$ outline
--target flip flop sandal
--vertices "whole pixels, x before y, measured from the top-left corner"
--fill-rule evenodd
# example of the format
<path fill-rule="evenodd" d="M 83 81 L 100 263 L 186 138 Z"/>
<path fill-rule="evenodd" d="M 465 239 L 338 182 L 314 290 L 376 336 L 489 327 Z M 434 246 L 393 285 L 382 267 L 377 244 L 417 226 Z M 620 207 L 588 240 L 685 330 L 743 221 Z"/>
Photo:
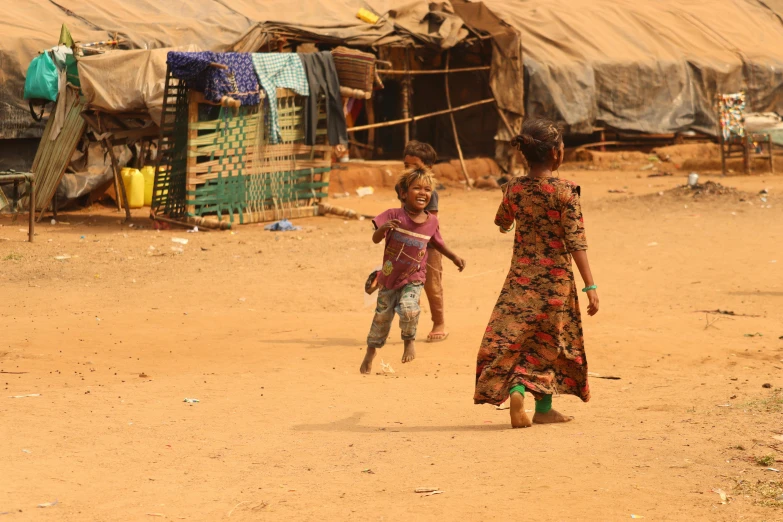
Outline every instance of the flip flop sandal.
<path fill-rule="evenodd" d="M 378 280 L 380 272 L 376 270 L 371 273 L 368 277 L 365 284 L 365 291 L 368 295 L 372 295 L 378 288 Z"/>
<path fill-rule="evenodd" d="M 426 341 L 429 343 L 433 343 L 445 341 L 449 336 L 448 332 L 441 334 L 440 333 L 436 334 L 428 334 Z"/>

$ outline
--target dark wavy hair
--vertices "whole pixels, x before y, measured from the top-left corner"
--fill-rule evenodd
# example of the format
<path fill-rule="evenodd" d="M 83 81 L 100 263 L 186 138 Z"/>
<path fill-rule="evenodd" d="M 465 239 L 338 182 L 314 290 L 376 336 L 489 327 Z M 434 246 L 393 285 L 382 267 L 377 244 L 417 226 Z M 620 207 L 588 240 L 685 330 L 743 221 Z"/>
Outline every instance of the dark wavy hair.
<path fill-rule="evenodd" d="M 434 148 L 430 144 L 411 139 L 406 145 L 404 149 L 404 156 L 411 156 L 420 158 L 426 167 L 431 168 L 437 160 L 437 154 Z"/>
<path fill-rule="evenodd" d="M 530 119 L 524 122 L 522 129 L 521 134 L 512 139 L 511 144 L 521 151 L 527 161 L 528 165 L 540 164 L 548 161 L 551 151 L 559 147 L 563 140 L 563 133 L 561 127 L 550 120 L 544 119 Z"/>

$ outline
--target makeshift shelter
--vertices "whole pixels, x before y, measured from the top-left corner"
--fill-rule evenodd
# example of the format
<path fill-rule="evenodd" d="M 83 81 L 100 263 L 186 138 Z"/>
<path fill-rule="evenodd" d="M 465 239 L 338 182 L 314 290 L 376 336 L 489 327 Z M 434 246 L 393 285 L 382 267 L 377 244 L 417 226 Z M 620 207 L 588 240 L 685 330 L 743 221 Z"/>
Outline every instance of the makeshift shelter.
<path fill-rule="evenodd" d="M 66 134 L 45 130 L 58 138 L 41 143 L 35 165 L 45 169 L 36 206 L 42 213 L 55 195 L 70 156 L 85 158 L 92 146 L 76 143 L 86 127 L 91 140 L 102 145 L 110 160 L 90 168 L 101 172 L 102 183 L 113 181 L 117 203 L 126 199 L 118 170 L 126 163 L 124 144 L 136 146 L 132 161 L 141 167 L 160 137 L 160 150 L 171 152 L 172 128 L 166 126 L 164 101 L 166 45 L 191 51 L 202 49 L 242 52 L 272 51 L 289 52 L 315 44 L 328 49 L 340 44 L 363 48 L 388 59 L 387 83 L 397 87 L 371 100 L 371 88 L 351 88 L 342 93 L 347 99 L 346 111 L 352 128 L 352 156 L 398 155 L 406 139 L 416 137 L 437 143 L 443 155 L 463 158 L 462 140 L 469 155 L 490 154 L 496 137 L 508 141 L 521 118 L 522 104 L 521 48 L 517 34 L 479 3 L 389 2 L 376 11 L 384 16 L 369 22 L 357 19 L 358 2 L 343 0 L 324 6 L 310 0 L 283 8 L 282 3 L 239 2 L 230 9 L 205 1 L 202 11 L 191 1 L 186 8 L 175 2 L 160 6 L 141 2 L 115 9 L 111 1 L 100 6 L 69 0 L 52 12 L 52 5 L 37 0 L 31 3 L 38 16 L 50 22 L 52 17 L 71 23 L 77 39 L 106 37 L 123 47 L 146 47 L 150 49 L 109 51 L 95 56 L 79 56 L 78 70 L 82 96 L 61 97 L 58 106 L 68 105 Z M 192 196 L 205 193 L 214 180 L 194 182 L 190 177 L 178 197 L 179 187 L 157 191 L 156 205 L 172 216 L 193 218 L 212 212 L 243 222 L 287 216 L 259 201 L 257 211 L 249 213 L 245 196 L 226 206 L 194 203 Z M 301 213 L 301 199 L 310 200 L 305 206 L 315 209 L 328 181 L 329 153 L 320 145 L 308 151 L 296 146 L 286 156 L 307 165 L 320 158 L 307 187 L 298 182 L 299 189 L 311 189 L 318 198 L 293 196 L 294 206 Z M 207 122 L 192 115 L 187 116 L 199 130 L 198 140 L 191 140 L 189 154 L 199 155 L 194 141 L 204 142 Z M 172 170 L 157 171 L 163 187 L 175 178 L 164 179 Z M 150 23 L 134 24 L 133 20 L 158 21 L 153 36 Z M 251 119 L 252 113 L 229 114 L 228 118 Z M 451 75 L 458 75 L 455 90 L 448 87 Z M 496 107 L 490 111 L 469 109 L 489 104 Z M 30 128 L 20 135 L 35 133 L 35 124 L 29 119 Z M 171 116 L 184 105 L 181 100 L 175 103 Z M 10 21 L 0 22 L 17 30 L 13 16 Z M 106 33 L 94 32 L 96 27 L 106 28 Z M 294 98 L 283 94 L 282 99 L 291 102 Z M 482 136 L 478 146 L 472 136 Z M 413 94 L 421 85 L 423 94 Z M 81 32 L 86 23 L 92 30 Z M 8 58 L 19 58 L 18 50 Z M 16 103 L 16 111 L 26 111 Z"/>
<path fill-rule="evenodd" d="M 783 2 L 779 0 L 717 0 L 710 2 L 611 0 L 540 0 L 433 3 L 418 0 L 304 0 L 293 2 L 286 0 L 216 2 L 209 0 L 140 1 L 129 3 L 107 0 L 98 4 L 84 0 L 30 0 L 5 6 L 0 53 L 4 76 L 0 83 L 0 138 L 41 136 L 42 126 L 31 121 L 20 95 L 25 68 L 37 51 L 46 47 L 63 22 L 84 42 L 120 35 L 130 47 L 146 49 L 192 45 L 215 51 L 270 51 L 298 40 L 380 50 L 389 45 L 449 49 L 477 35 L 485 43 L 490 36 L 497 53 L 492 53 L 491 90 L 513 127 L 515 115 L 545 116 L 566 123 L 572 133 L 587 133 L 604 126 L 631 132 L 666 133 L 694 129 L 713 136 L 717 134 L 715 94 L 745 90 L 750 111 L 783 111 L 780 88 L 783 62 Z M 383 17 L 373 26 L 356 19 L 358 8 L 367 6 Z M 419 77 L 415 99 L 437 100 Z M 505 140 L 505 125 L 497 121 L 499 141 Z M 461 57 L 452 51 L 451 67 L 459 67 Z M 524 45 L 524 81 L 520 64 Z M 393 88 L 387 92 L 402 95 L 404 90 Z M 432 11 L 454 12 L 435 16 Z"/>
<path fill-rule="evenodd" d="M 42 0 L 30 0 L 29 5 L 12 7 L 11 16 L 0 21 L 0 26 L 11 40 L 25 38 L 24 47 L 9 46 L 6 39 L 0 43 L 0 55 L 10 75 L 0 84 L 0 104 L 9 116 L 0 123 L 3 137 L 37 136 L 42 132 L 41 126 L 27 119 L 27 106 L 18 96 L 25 68 L 37 51 L 50 46 L 50 36 L 62 22 L 69 25 L 79 41 L 120 38 L 127 47 L 149 49 L 194 45 L 203 50 L 245 52 L 287 50 L 306 42 L 329 47 L 344 45 L 378 52 L 385 48 L 409 48 L 409 70 L 423 64 L 415 61 L 422 49 L 444 50 L 459 46 L 461 53 L 452 53 L 452 67 L 461 67 L 462 50 L 472 46 L 485 48 L 485 56 L 479 60 L 480 65 L 491 66 L 491 70 L 481 72 L 478 80 L 485 86 L 488 75 L 492 93 L 512 124 L 523 113 L 521 47 L 517 34 L 480 4 L 463 1 L 433 3 L 417 0 L 372 1 L 368 4 L 359 0 L 336 0 L 321 2 L 314 0 L 253 2 L 246 0 L 232 1 L 231 6 L 210 0 L 182 0 L 162 3 L 145 0 L 128 4 L 111 0 L 98 4 L 81 0 L 62 0 L 55 4 Z M 368 5 L 382 17 L 377 23 L 369 24 L 356 18 L 357 10 Z M 496 111 L 491 110 L 493 120 L 483 126 L 491 129 L 486 143 L 492 143 L 499 122 Z M 499 139 L 508 141 L 509 127 L 502 124 Z M 425 67 L 444 66 L 441 56 L 438 61 L 430 61 Z M 127 78 L 115 76 L 114 81 L 122 86 Z M 456 92 L 454 103 L 460 105 L 461 94 Z M 436 101 L 443 98 L 441 85 Z M 30 30 L 34 25 L 47 30 Z M 456 116 L 458 125 L 465 115 Z M 480 152 L 492 153 L 486 146 Z M 453 134 L 447 124 L 447 135 Z"/>
<path fill-rule="evenodd" d="M 519 31 L 524 46 L 526 114 L 563 121 L 572 133 L 589 133 L 601 126 L 644 133 L 670 133 L 693 129 L 712 136 L 717 134 L 716 94 L 745 91 L 749 110 L 783 112 L 783 0 L 716 0 L 708 1 L 658 0 L 654 2 L 631 0 L 531 0 L 512 2 L 505 0 L 484 0 L 485 4 L 503 20 Z"/>
<path fill-rule="evenodd" d="M 315 215 L 321 199 L 327 197 L 332 150 L 327 141 L 327 118 L 342 118 L 342 112 L 328 115 L 325 106 L 329 101 L 314 100 L 312 121 L 307 121 L 306 99 L 292 90 L 281 88 L 265 91 L 259 87 L 259 78 L 247 78 L 242 86 L 241 65 L 234 52 L 227 55 L 197 53 L 169 53 L 158 156 L 152 200 L 152 216 L 210 226 L 222 226 L 223 222 L 241 224 Z M 190 60 L 207 65 L 198 72 L 183 76 L 174 60 Z M 310 96 L 317 97 L 316 86 L 301 77 L 299 82 L 303 91 L 308 86 Z M 255 75 L 249 55 L 244 55 L 249 74 Z M 280 73 L 296 74 L 293 67 L 281 66 Z M 297 54 L 299 72 L 304 76 L 304 70 Z M 229 71 L 216 79 L 215 71 Z M 215 86 L 225 78 L 226 86 Z M 262 59 L 269 56 L 254 55 L 254 59 Z M 316 126 L 311 132 L 307 124 Z"/>

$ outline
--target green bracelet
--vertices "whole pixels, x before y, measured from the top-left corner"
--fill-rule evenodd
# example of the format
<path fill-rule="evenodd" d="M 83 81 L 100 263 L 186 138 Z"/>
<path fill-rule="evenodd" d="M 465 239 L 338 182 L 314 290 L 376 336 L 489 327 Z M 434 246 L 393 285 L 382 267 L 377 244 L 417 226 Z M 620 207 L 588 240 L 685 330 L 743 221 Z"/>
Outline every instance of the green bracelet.
<path fill-rule="evenodd" d="M 586 292 L 597 289 L 597 285 L 593 284 L 594 285 L 591 285 L 582 289 L 582 292 Z"/>

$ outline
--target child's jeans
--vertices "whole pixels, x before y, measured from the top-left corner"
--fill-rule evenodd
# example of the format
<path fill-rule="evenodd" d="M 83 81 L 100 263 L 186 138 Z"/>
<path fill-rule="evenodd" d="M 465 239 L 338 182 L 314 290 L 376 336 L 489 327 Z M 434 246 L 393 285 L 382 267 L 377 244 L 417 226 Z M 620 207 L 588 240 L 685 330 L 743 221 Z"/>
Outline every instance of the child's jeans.
<path fill-rule="evenodd" d="M 423 286 L 421 283 L 412 283 L 396 290 L 391 290 L 380 287 L 375 314 L 367 340 L 368 348 L 380 348 L 384 346 L 389 335 L 395 313 L 401 317 L 399 321 L 403 340 L 414 340 L 416 336 L 418 321 L 420 313 L 419 301 Z"/>

